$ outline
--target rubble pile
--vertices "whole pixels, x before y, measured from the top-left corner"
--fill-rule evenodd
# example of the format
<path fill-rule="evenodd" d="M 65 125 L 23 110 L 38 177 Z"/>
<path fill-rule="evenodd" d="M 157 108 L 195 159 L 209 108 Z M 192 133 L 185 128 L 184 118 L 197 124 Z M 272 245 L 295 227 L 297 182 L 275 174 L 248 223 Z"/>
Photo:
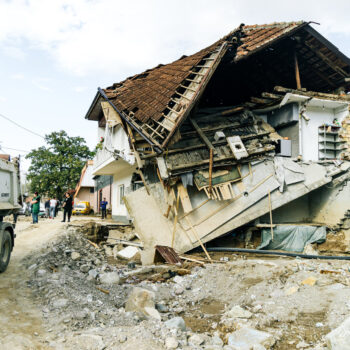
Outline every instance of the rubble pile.
<path fill-rule="evenodd" d="M 52 336 L 46 340 L 55 349 L 83 348 L 88 349 L 205 349 L 210 350 L 281 349 L 337 349 L 336 344 L 342 344 L 349 330 L 350 302 L 350 264 L 346 261 L 331 261 L 273 258 L 266 260 L 256 258 L 248 259 L 244 256 L 227 254 L 217 263 L 193 266 L 173 266 L 169 265 L 133 266 L 122 260 L 109 264 L 104 249 L 89 242 L 83 235 L 68 233 L 64 238 L 48 247 L 42 255 L 29 257 L 25 262 L 32 278 L 27 282 L 41 306 L 47 329 Z M 337 332 L 333 331 L 338 327 L 342 328 Z"/>

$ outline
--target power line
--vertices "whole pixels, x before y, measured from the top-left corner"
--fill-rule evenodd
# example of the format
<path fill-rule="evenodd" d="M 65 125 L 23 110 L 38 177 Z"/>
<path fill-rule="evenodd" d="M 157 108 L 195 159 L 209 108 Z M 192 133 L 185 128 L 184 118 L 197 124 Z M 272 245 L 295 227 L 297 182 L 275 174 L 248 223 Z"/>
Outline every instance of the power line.
<path fill-rule="evenodd" d="M 8 117 L 2 114 L 0 114 L 0 118 L 1 117 L 12 123 L 18 127 L 23 129 L 30 133 L 43 139 L 46 139 L 43 136 L 23 126 L 12 120 Z"/>
<path fill-rule="evenodd" d="M 0 145 L 0 151 L 2 148 L 7 149 L 21 152 L 30 153 L 30 151 L 23 150 L 19 149 L 12 148 L 3 146 Z"/>

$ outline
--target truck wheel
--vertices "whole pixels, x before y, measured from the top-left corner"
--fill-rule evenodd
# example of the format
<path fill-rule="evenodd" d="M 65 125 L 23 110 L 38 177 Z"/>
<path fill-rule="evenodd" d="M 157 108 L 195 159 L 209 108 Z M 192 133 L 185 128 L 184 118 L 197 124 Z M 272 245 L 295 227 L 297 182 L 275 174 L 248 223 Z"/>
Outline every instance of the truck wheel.
<path fill-rule="evenodd" d="M 5 230 L 3 234 L 3 239 L 2 244 L 0 248 L 0 273 L 5 271 L 9 263 L 12 249 L 12 241 L 10 233 L 8 230 Z"/>

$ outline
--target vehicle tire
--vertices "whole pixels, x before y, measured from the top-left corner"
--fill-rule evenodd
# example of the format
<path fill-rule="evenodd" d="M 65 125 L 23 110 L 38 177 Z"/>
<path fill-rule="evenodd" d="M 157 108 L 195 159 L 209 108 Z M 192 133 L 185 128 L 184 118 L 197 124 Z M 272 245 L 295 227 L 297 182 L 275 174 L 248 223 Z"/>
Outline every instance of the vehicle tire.
<path fill-rule="evenodd" d="M 0 273 L 5 271 L 9 263 L 12 249 L 12 241 L 10 232 L 6 229 L 3 234 L 3 240 L 0 249 Z"/>

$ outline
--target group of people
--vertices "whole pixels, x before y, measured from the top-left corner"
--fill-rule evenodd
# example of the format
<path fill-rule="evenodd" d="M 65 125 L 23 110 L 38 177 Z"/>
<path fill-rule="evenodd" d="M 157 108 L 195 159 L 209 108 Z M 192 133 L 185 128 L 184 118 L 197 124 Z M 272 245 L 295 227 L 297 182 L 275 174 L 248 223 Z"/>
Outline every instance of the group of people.
<path fill-rule="evenodd" d="M 45 202 L 45 206 L 46 216 L 51 219 L 55 219 L 53 218 L 57 216 L 59 201 L 56 197 L 52 197 L 54 198 L 49 199 Z"/>
<path fill-rule="evenodd" d="M 64 197 L 62 206 L 63 210 L 63 218 L 62 222 L 65 222 L 67 217 L 68 222 L 70 222 L 72 211 L 73 205 L 73 201 L 72 197 L 70 193 L 66 192 Z M 54 197 L 45 202 L 45 208 L 47 215 L 50 219 L 54 219 L 57 215 L 58 210 L 59 202 L 56 197 Z M 31 207 L 33 223 L 34 224 L 38 223 L 38 219 L 40 210 L 40 200 L 41 198 L 37 191 L 35 192 L 31 202 Z"/>

